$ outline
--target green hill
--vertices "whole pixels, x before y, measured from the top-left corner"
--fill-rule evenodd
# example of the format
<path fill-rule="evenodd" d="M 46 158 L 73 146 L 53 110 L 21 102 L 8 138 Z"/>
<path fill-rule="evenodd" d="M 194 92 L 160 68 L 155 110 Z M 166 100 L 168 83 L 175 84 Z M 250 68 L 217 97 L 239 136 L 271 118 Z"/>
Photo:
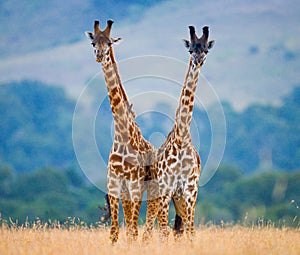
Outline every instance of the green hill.
<path fill-rule="evenodd" d="M 46 85 L 38 82 L 24 81 L 19 83 L 11 83 L 0 86 L 0 114 L 1 118 L 0 125 L 0 165 L 10 165 L 17 171 L 28 171 L 47 166 L 59 168 L 63 168 L 76 165 L 76 159 L 74 153 L 72 141 L 72 121 L 75 103 L 66 96 L 62 88 Z M 252 105 L 241 112 L 235 112 L 228 102 L 223 104 L 226 119 L 227 133 L 227 139 L 224 157 L 222 163 L 235 165 L 244 173 L 252 173 L 256 171 L 264 171 L 272 169 L 279 169 L 285 171 L 291 171 L 300 167 L 298 159 L 300 155 L 300 86 L 289 95 L 283 98 L 281 106 Z M 108 99 L 103 102 L 96 119 L 96 132 L 95 136 L 99 146 L 100 153 L 107 159 L 112 144 L 111 129 L 112 118 Z M 209 153 L 211 140 L 211 129 L 209 119 L 206 113 L 198 108 L 195 108 L 193 116 L 196 122 L 201 124 L 200 137 L 200 154 L 204 164 Z M 155 132 L 160 132 L 166 135 L 170 131 L 156 124 L 166 121 L 155 113 L 151 113 L 144 117 L 142 116 L 136 118 L 147 140 Z"/>
<path fill-rule="evenodd" d="M 97 206 L 104 203 L 103 193 L 88 183 L 86 178 L 77 166 L 72 144 L 72 119 L 75 103 L 67 97 L 62 89 L 31 81 L 25 81 L 18 83 L 4 84 L 0 86 L 0 215 L 0 223 L 9 217 L 18 218 L 20 223 L 24 222 L 27 215 L 31 221 L 38 216 L 45 221 L 49 219 L 64 221 L 69 217 L 80 217 L 88 223 L 96 222 L 100 214 Z M 277 224 L 297 225 L 299 221 L 295 219 L 299 212 L 298 206 L 299 198 L 299 170 L 300 132 L 300 88 L 296 88 L 292 93 L 282 100 L 282 105 L 277 107 L 254 105 L 241 112 L 235 112 L 229 104 L 223 103 L 227 125 L 227 143 L 222 165 L 206 186 L 200 188 L 196 219 L 197 223 L 213 221 L 219 224 L 220 220 L 239 222 L 250 225 L 259 218 L 273 221 Z M 209 149 L 211 136 L 209 122 L 205 112 L 195 108 L 194 116 L 195 121 L 202 121 L 200 153 L 204 163 Z M 110 126 L 106 128 L 106 123 L 111 123 L 111 115 L 108 101 L 105 101 L 97 119 L 96 124 L 102 134 L 97 133 L 98 139 L 110 131 Z M 161 123 L 162 119 L 158 122 L 150 121 L 154 126 L 147 126 L 142 118 L 138 119 L 145 137 L 149 137 L 153 131 L 168 132 L 155 126 L 155 123 Z M 98 148 L 107 156 L 111 146 L 109 141 Z M 146 203 L 142 204 L 141 218 L 145 217 Z M 170 217 L 174 217 L 174 209 L 171 209 Z M 281 169 L 281 173 L 273 169 Z M 157 118 L 155 114 L 150 118 Z"/>
<path fill-rule="evenodd" d="M 72 145 L 72 114 L 74 109 L 75 103 L 67 98 L 63 89 L 45 85 L 38 82 L 24 81 L 23 82 L 6 84 L 0 86 L 0 114 L 1 118 L 0 125 L 1 132 L 0 137 L 1 144 L 0 159 L 2 165 L 10 165 L 18 171 L 30 171 L 43 166 L 53 166 L 61 168 L 75 164 L 75 158 Z"/>

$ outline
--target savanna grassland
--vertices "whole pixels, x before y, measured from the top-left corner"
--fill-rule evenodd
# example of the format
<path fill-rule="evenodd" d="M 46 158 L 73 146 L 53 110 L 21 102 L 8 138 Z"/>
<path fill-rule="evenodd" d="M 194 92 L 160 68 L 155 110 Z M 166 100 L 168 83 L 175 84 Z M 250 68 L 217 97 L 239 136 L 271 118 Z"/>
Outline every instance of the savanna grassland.
<path fill-rule="evenodd" d="M 197 230 L 196 235 L 193 242 L 183 239 L 176 243 L 171 235 L 169 241 L 165 243 L 160 242 L 158 231 L 156 231 L 151 242 L 146 245 L 141 240 L 142 226 L 139 231 L 139 240 L 131 244 L 127 243 L 124 229 L 122 228 L 120 234 L 120 238 L 117 244 L 111 245 L 109 241 L 109 229 L 107 228 L 74 226 L 69 228 L 59 227 L 52 228 L 45 225 L 33 225 L 35 226 L 12 227 L 2 226 L 0 230 L 0 254 L 6 255 L 17 254 L 15 255 L 26 254 L 34 255 L 51 254 L 62 254 L 66 255 L 87 254 L 104 254 L 117 255 L 142 254 L 161 255 L 170 254 L 174 255 L 195 254 L 228 254 L 232 255 L 237 254 L 286 254 L 293 255 L 300 254 L 300 228 L 275 228 L 271 226 L 255 227 L 230 226 L 224 228 L 216 226 L 200 226 Z"/>

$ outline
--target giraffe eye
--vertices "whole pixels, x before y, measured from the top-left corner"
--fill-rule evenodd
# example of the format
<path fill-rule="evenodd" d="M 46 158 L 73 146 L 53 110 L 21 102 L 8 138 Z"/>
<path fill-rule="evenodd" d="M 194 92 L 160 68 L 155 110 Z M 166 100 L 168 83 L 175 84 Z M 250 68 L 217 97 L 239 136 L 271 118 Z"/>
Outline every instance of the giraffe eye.
<path fill-rule="evenodd" d="M 93 42 L 90 44 L 94 47 L 95 47 L 95 43 Z"/>

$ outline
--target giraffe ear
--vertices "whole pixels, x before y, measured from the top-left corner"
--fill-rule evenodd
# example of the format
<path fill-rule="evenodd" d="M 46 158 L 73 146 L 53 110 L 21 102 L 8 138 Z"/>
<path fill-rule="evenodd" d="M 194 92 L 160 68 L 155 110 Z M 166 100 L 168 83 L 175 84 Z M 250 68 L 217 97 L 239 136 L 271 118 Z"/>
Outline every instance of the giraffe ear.
<path fill-rule="evenodd" d="M 185 47 L 189 49 L 190 47 L 190 42 L 188 40 L 184 39 L 183 40 Z"/>
<path fill-rule="evenodd" d="M 213 41 L 209 41 L 208 44 L 208 49 L 210 49 L 214 46 L 215 42 L 215 40 L 211 40 Z"/>
<path fill-rule="evenodd" d="M 85 34 L 92 42 L 94 39 L 94 37 L 92 32 L 85 32 Z"/>
<path fill-rule="evenodd" d="M 120 38 L 113 39 L 115 38 L 111 38 L 112 42 L 115 44 L 116 43 L 117 44 L 123 39 L 119 37 Z"/>

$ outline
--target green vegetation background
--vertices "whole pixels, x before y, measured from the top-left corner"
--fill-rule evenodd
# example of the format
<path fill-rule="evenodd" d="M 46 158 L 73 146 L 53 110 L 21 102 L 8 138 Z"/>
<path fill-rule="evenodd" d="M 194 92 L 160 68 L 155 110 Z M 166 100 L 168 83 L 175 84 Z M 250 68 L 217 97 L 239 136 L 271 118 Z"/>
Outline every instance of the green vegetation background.
<path fill-rule="evenodd" d="M 79 168 L 77 164 L 72 145 L 72 119 L 75 102 L 67 98 L 62 89 L 31 81 L 25 81 L 18 83 L 4 84 L 0 86 L 0 210 L 2 219 L 17 219 L 20 224 L 28 219 L 33 220 L 37 217 L 44 221 L 51 220 L 65 221 L 69 217 L 79 217 L 87 223 L 96 223 L 101 215 L 98 205 L 104 206 L 104 194 L 91 184 Z M 279 106 L 271 106 L 253 105 L 241 112 L 237 112 L 227 103 L 223 103 L 227 127 L 227 142 L 224 158 L 220 167 L 211 181 L 199 190 L 196 218 L 197 224 L 202 223 L 240 222 L 250 224 L 259 220 L 271 221 L 278 225 L 299 226 L 300 178 L 300 106 L 300 87 L 284 98 Z M 202 163 L 206 160 L 210 144 L 209 123 L 206 113 L 196 107 L 193 118 L 203 126 L 200 132 Z M 112 121 L 108 101 L 103 105 L 105 113 L 96 122 L 101 132 L 110 133 L 110 128 L 104 124 L 108 121 Z M 138 120 L 147 139 L 154 130 L 167 134 L 168 130 L 160 130 L 156 126 L 144 127 L 142 118 Z M 101 153 L 107 158 L 111 144 L 109 138 L 107 143 L 101 143 Z M 145 219 L 146 204 L 142 203 L 141 222 Z M 174 218 L 173 207 L 169 217 Z"/>

